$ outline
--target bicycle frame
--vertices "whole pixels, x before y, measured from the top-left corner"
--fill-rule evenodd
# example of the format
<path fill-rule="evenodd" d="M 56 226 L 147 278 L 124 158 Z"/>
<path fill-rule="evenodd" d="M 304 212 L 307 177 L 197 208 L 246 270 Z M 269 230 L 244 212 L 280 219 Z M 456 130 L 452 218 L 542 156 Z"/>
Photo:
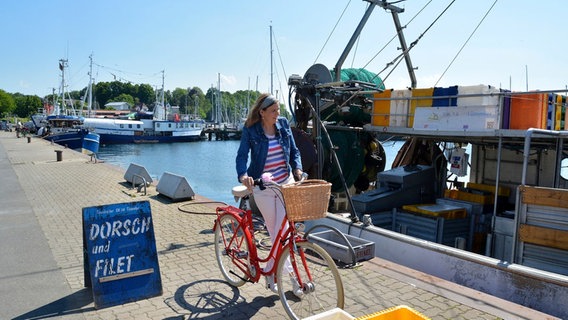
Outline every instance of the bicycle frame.
<path fill-rule="evenodd" d="M 242 257 L 238 257 L 239 252 L 226 252 L 230 255 L 233 262 L 250 279 L 243 279 L 252 282 L 258 282 L 261 276 L 274 274 L 276 283 L 276 270 L 280 256 L 284 250 L 291 250 L 295 253 L 298 253 L 295 244 L 307 240 L 297 234 L 294 224 L 289 219 L 284 219 L 274 242 L 267 257 L 263 258 L 259 257 L 256 246 L 254 244 L 254 235 L 252 214 L 252 210 L 244 210 L 231 206 L 217 208 L 217 218 L 215 223 L 214 230 L 218 227 L 219 221 L 222 215 L 229 214 L 233 216 L 239 223 L 237 228 L 242 230 L 245 236 L 246 240 L 250 244 L 248 262 L 251 266 L 243 264 Z M 264 271 L 259 264 L 268 262 L 274 256 L 275 262 L 270 270 Z M 297 267 L 295 254 L 291 254 L 291 264 L 296 274 L 299 274 Z M 235 232 L 229 243 L 225 243 L 226 248 L 230 247 L 231 243 L 239 241 Z M 305 262 L 305 257 L 302 252 L 300 259 Z M 286 224 L 288 224 L 287 230 L 282 232 Z M 302 279 L 298 279 L 301 286 L 302 284 Z M 309 270 L 305 270 L 310 278 Z"/>

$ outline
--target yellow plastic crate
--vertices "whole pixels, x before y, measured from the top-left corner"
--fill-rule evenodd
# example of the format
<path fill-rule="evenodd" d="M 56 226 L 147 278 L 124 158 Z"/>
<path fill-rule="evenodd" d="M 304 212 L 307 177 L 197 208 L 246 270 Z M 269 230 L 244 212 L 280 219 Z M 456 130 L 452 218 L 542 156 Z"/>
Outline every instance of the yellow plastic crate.
<path fill-rule="evenodd" d="M 390 120 L 390 108 L 391 100 L 386 100 L 391 98 L 392 89 L 388 89 L 380 93 L 375 93 L 374 98 L 379 100 L 375 100 L 373 105 L 372 122 L 372 126 L 389 126 Z"/>
<path fill-rule="evenodd" d="M 478 203 L 486 205 L 490 204 L 494 204 L 494 195 L 490 194 L 488 195 L 476 194 L 458 190 L 450 190 L 446 189 L 444 192 L 444 197 L 448 198 L 461 200 Z"/>
<path fill-rule="evenodd" d="M 437 217 L 441 217 L 447 219 L 462 219 L 467 217 L 467 212 L 465 208 L 451 205 L 441 204 L 418 204 L 416 205 L 403 205 L 401 209 L 414 213 L 418 213 L 430 216 Z"/>
<path fill-rule="evenodd" d="M 467 182 L 467 188 L 484 191 L 488 192 L 495 193 L 495 187 L 494 185 L 490 185 Z M 498 196 L 503 196 L 508 197 L 510 194 L 510 189 L 507 187 L 499 187 L 498 190 Z"/>
<path fill-rule="evenodd" d="M 409 307 L 405 305 L 401 305 L 399 306 L 393 307 L 379 312 L 364 316 L 355 318 L 355 320 L 425 320 L 423 319 L 429 320 L 431 319 L 427 317 Z"/>

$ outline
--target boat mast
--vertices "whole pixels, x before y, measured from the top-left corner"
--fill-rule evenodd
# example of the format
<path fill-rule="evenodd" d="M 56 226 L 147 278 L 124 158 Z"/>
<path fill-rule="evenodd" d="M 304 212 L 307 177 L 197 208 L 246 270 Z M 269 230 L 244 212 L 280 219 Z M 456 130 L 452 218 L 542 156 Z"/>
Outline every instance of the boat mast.
<path fill-rule="evenodd" d="M 162 85 L 160 101 L 161 105 L 164 109 L 164 119 L 161 120 L 167 120 L 167 111 L 165 103 L 165 99 L 164 94 L 165 96 L 164 89 L 164 84 L 165 72 L 166 71 L 162 70 Z"/>
<path fill-rule="evenodd" d="M 344 62 L 356 41 L 371 14 L 376 4 L 386 10 L 390 10 L 392 14 L 396 29 L 403 53 L 408 71 L 411 81 L 411 87 L 415 88 L 417 84 L 416 78 L 414 72 L 414 68 L 411 61 L 400 21 L 398 17 L 398 13 L 404 12 L 404 9 L 392 5 L 383 0 L 364 0 L 369 2 L 370 4 L 356 29 L 334 68 L 335 74 L 335 81 L 341 81 L 341 68 Z"/>
<path fill-rule="evenodd" d="M 411 82 L 411 88 L 416 88 L 417 82 L 416 77 L 414 72 L 414 68 L 411 61 L 403 31 L 398 15 L 398 13 L 404 12 L 404 9 L 386 3 L 383 1 L 378 4 L 382 7 L 391 11 L 395 25 L 400 44 L 403 51 L 405 61 Z"/>
<path fill-rule="evenodd" d="M 218 81 L 217 96 L 216 107 L 215 118 L 215 122 L 220 125 L 221 125 L 222 120 L 221 111 L 221 100 L 220 81 L 220 73 L 218 73 Z"/>
<path fill-rule="evenodd" d="M 270 25 L 270 71 L 271 69 L 270 78 L 270 92 L 273 96 L 273 49 L 272 44 L 273 46 L 272 35 L 272 25 Z"/>
<path fill-rule="evenodd" d="M 56 104 L 56 114 L 64 114 L 64 110 L 62 109 L 66 109 L 65 104 L 65 68 L 66 68 L 68 64 L 68 60 L 66 59 L 60 59 L 59 62 L 59 68 L 61 72 L 61 86 L 60 90 L 61 104 Z"/>
<path fill-rule="evenodd" d="M 340 57 L 334 69 L 335 73 L 335 77 L 337 82 L 341 81 L 341 68 L 349 53 L 355 43 L 356 40 L 359 36 L 363 28 L 375 7 L 374 5 L 369 5 L 360 22 Z"/>
<path fill-rule="evenodd" d="M 88 100 L 87 109 L 87 113 L 88 117 L 91 117 L 92 105 L 92 84 L 93 80 L 92 75 L 92 53 L 89 57 L 90 61 L 89 78 L 89 82 L 87 90 Z"/>

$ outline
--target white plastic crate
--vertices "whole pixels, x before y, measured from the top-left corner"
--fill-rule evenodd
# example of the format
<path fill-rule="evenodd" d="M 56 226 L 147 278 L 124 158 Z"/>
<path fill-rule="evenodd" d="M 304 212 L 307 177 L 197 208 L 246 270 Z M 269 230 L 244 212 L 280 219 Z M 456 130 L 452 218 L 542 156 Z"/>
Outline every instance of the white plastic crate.
<path fill-rule="evenodd" d="M 308 239 L 314 243 L 318 244 L 331 255 L 331 257 L 344 263 L 352 263 L 370 259 L 374 257 L 375 246 L 374 242 L 372 242 L 350 235 L 343 234 L 349 243 L 349 245 L 348 245 L 343 237 L 332 230 L 328 230 L 320 232 L 310 233 Z M 355 254 L 355 262 L 353 259 L 349 246 L 350 244 L 353 249 Z"/>
<path fill-rule="evenodd" d="M 350 320 L 355 319 L 355 318 L 343 310 L 339 308 L 335 308 L 330 310 L 302 319 L 305 320 Z"/>

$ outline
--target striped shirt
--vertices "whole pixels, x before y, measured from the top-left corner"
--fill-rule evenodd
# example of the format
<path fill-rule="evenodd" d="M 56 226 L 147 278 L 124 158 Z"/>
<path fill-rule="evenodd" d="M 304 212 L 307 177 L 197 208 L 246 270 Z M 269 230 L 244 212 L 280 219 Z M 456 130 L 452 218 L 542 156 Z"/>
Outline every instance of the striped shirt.
<path fill-rule="evenodd" d="M 267 158 L 265 164 L 264 168 L 264 172 L 268 172 L 272 174 L 273 180 L 277 183 L 282 183 L 287 180 L 289 175 L 283 149 L 281 145 L 278 140 L 273 136 L 268 136 L 269 142 Z"/>

